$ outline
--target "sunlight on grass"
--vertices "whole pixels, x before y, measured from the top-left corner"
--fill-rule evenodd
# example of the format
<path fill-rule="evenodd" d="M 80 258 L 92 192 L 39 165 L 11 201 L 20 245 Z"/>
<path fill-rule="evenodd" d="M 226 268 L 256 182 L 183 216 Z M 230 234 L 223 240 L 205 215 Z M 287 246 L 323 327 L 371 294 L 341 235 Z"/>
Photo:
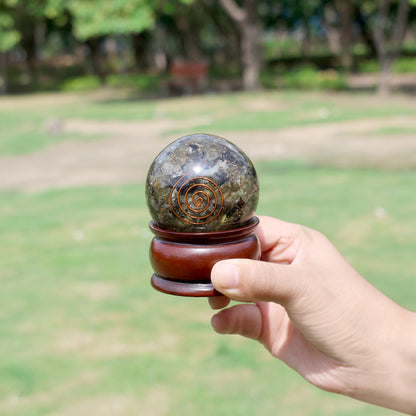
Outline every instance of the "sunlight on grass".
<path fill-rule="evenodd" d="M 184 121 L 184 127 L 167 128 L 163 135 L 179 135 L 189 133 L 190 126 L 195 131 L 239 131 L 265 129 L 276 129 L 302 125 L 376 118 L 416 115 L 416 109 L 403 98 L 392 98 L 387 101 L 378 100 L 371 96 L 362 94 L 339 94 L 287 91 L 265 91 L 258 93 L 240 93 L 184 97 L 167 99 L 139 100 L 127 96 L 108 93 L 101 96 L 94 93 L 79 95 L 70 94 L 27 96 L 27 101 L 22 98 L 14 98 L 8 107 L 6 99 L 0 99 L 0 124 L 2 128 L 0 135 L 0 155 L 18 154 L 32 152 L 63 141 L 100 139 L 102 135 L 66 133 L 64 121 L 74 119 L 104 121 L 116 120 L 120 122 L 139 121 L 153 121 L 156 125 L 159 121 L 168 120 Z M 53 122 L 57 124 L 58 132 L 54 132 Z M 412 133 L 407 130 L 402 133 Z"/>
<path fill-rule="evenodd" d="M 149 286 L 151 271 L 148 259 L 148 248 L 152 236 L 146 225 L 149 219 L 144 199 L 144 185 L 88 188 L 30 194 L 3 192 L 0 199 L 0 231 L 2 235 L 0 310 L 0 413 L 5 416 L 76 415 L 137 415 L 137 409 L 147 415 L 269 415 L 273 413 L 296 415 L 390 415 L 394 413 L 320 391 L 309 385 L 296 374 L 271 357 L 256 343 L 236 337 L 222 337 L 213 333 L 208 322 L 212 314 L 205 299 L 187 299 L 160 294 Z M 261 198 L 258 212 L 305 224 L 323 231 L 362 274 L 383 291 L 404 306 L 416 309 L 414 285 L 415 216 L 416 198 L 413 191 L 416 179 L 415 172 L 386 172 L 371 170 L 343 170 L 308 167 L 298 163 L 267 162 L 257 165 L 261 188 Z"/>

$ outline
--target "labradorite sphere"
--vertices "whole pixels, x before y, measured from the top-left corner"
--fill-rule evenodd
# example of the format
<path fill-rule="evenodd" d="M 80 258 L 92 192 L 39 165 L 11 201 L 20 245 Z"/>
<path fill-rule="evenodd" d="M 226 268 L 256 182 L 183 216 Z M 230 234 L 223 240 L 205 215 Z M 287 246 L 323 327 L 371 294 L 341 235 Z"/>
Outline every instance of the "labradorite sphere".
<path fill-rule="evenodd" d="M 245 226 L 254 215 L 258 200 L 259 186 L 256 171 L 252 163 L 245 153 L 234 144 L 220 137 L 207 134 L 193 134 L 178 139 L 169 145 L 155 158 L 148 172 L 146 184 L 146 198 L 148 207 L 153 220 L 158 227 L 171 231 L 188 232 L 210 232 L 228 230 Z"/>

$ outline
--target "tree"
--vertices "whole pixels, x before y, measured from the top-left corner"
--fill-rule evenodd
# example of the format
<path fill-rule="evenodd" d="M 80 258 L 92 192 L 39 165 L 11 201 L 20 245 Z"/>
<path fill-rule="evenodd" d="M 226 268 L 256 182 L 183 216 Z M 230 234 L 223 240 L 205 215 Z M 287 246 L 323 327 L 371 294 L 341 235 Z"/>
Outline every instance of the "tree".
<path fill-rule="evenodd" d="M 19 45 L 25 52 L 26 58 L 25 60 L 28 74 L 31 84 L 36 82 L 37 78 L 36 66 L 35 63 L 37 56 L 37 49 L 36 34 L 38 26 L 42 21 L 42 17 L 36 13 L 29 7 L 25 6 L 23 2 L 19 2 L 15 8 L 13 16 L 16 27 L 20 35 L 20 40 Z"/>
<path fill-rule="evenodd" d="M 363 2 L 362 7 L 367 9 L 373 12 L 373 34 L 380 71 L 380 75 L 378 87 L 378 93 L 381 95 L 387 95 L 390 91 L 390 82 L 391 68 L 393 64 L 400 55 L 407 27 L 410 4 L 409 6 L 409 0 L 378 0 L 376 9 L 374 10 L 375 2 Z"/>
<path fill-rule="evenodd" d="M 261 24 L 258 11 L 259 7 L 259 0 L 243 0 L 241 6 L 236 3 L 235 0 L 220 0 L 221 4 L 230 17 L 236 22 L 241 36 L 241 53 L 243 72 L 243 88 L 246 90 L 256 90 L 260 88 L 261 49 Z"/>
<path fill-rule="evenodd" d="M 3 79 L 5 79 L 7 61 L 6 56 L 7 51 L 12 49 L 18 45 L 24 50 L 26 57 L 26 62 L 30 79 L 33 83 L 36 74 L 35 67 L 35 61 L 37 53 L 37 38 L 44 21 L 53 13 L 53 17 L 60 16 L 62 11 L 64 10 L 65 0 L 0 0 L 0 52 L 3 70 Z"/>
<path fill-rule="evenodd" d="M 68 8 L 74 17 L 74 33 L 77 38 L 81 40 L 108 35 L 138 33 L 153 26 L 154 22 L 153 10 L 150 3 L 146 0 L 119 0 L 115 1 L 99 0 L 69 0 L 68 4 Z"/>
<path fill-rule="evenodd" d="M 142 69 L 146 69 L 148 66 L 147 58 L 146 54 L 152 39 L 152 34 L 150 30 L 145 30 L 139 33 L 133 33 L 131 36 L 132 44 L 134 55 L 135 61 L 137 68 Z"/>
<path fill-rule="evenodd" d="M 374 39 L 374 35 L 370 24 L 369 26 L 367 16 L 363 12 L 360 6 L 360 2 L 354 0 L 354 22 L 357 26 L 360 32 L 362 38 L 367 48 L 367 54 L 372 58 L 376 58 L 377 52 Z"/>
<path fill-rule="evenodd" d="M 352 51 L 353 39 L 353 27 L 354 7 L 353 0 L 334 0 L 335 6 L 339 16 L 340 28 L 341 54 L 341 63 L 343 67 L 348 70 L 352 69 L 353 63 L 353 55 Z"/>
<path fill-rule="evenodd" d="M 314 34 L 317 34 L 324 24 L 325 8 L 329 0 L 312 0 L 305 2 L 300 2 L 296 0 L 282 0 L 281 3 L 282 7 L 282 11 L 280 19 L 280 23 L 284 23 L 286 27 L 293 31 L 297 31 L 302 28 L 301 47 L 301 53 L 304 58 L 308 58 L 311 51 L 311 42 Z"/>
<path fill-rule="evenodd" d="M 138 34 L 154 26 L 154 15 L 152 6 L 148 0 L 119 0 L 115 1 L 99 0 L 69 0 L 67 6 L 69 11 L 73 17 L 73 22 L 74 34 L 77 39 L 86 43 L 90 49 L 92 66 L 94 72 L 100 79 L 103 85 L 105 82 L 105 72 L 99 59 L 100 45 L 104 36 L 111 35 L 125 35 Z"/>
<path fill-rule="evenodd" d="M 185 2 L 183 1 L 172 1 L 165 5 L 157 9 L 157 15 L 158 23 L 162 26 L 165 33 L 165 37 L 169 40 L 169 44 L 171 55 L 180 55 L 177 57 L 190 61 L 199 61 L 204 57 L 202 52 L 203 44 L 201 37 L 201 31 L 206 23 L 206 15 L 202 1 L 196 2 L 189 1 Z"/>
<path fill-rule="evenodd" d="M 14 26 L 14 23 L 12 15 L 12 8 L 18 0 L 0 1 L 0 94 L 3 94 L 7 92 L 8 85 L 7 68 L 7 53 L 20 41 L 20 35 Z"/>
<path fill-rule="evenodd" d="M 380 95 L 387 95 L 390 91 L 390 78 L 391 68 L 395 60 L 399 57 L 401 50 L 407 26 L 407 22 L 409 9 L 409 0 L 399 0 L 395 22 L 389 22 L 388 18 L 391 0 L 379 0 L 380 8 L 378 17 L 378 21 L 374 29 L 374 36 L 376 43 L 377 55 L 380 68 L 380 77 L 378 91 Z"/>

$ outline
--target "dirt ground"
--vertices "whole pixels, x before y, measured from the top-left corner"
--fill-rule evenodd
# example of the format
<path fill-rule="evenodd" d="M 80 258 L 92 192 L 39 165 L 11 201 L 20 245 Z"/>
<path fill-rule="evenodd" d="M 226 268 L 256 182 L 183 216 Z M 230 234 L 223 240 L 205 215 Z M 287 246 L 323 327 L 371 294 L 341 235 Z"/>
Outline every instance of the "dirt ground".
<path fill-rule="evenodd" d="M 80 120 L 66 120 L 64 131 L 78 133 L 103 133 L 109 137 L 99 140 L 64 142 L 30 154 L 0 158 L 0 189 L 13 189 L 29 191 L 39 191 L 48 189 L 90 185 L 110 185 L 132 183 L 144 180 L 149 165 L 158 152 L 171 142 L 173 138 L 162 133 L 168 129 L 178 128 L 177 122 L 168 121 L 114 122 L 99 122 Z M 261 130 L 246 132 L 216 132 L 240 146 L 254 162 L 261 160 L 298 159 L 307 161 L 312 163 L 348 167 L 352 166 L 397 168 L 416 167 L 416 135 L 411 133 L 390 135 L 373 133 L 382 128 L 397 128 L 398 126 L 416 130 L 416 119 L 409 117 L 375 119 L 311 125 L 274 130 Z M 185 127 L 181 121 L 181 128 Z"/>
<path fill-rule="evenodd" d="M 94 185 L 111 185 L 132 183 L 143 181 L 150 164 L 159 151 L 171 142 L 176 136 L 166 135 L 165 131 L 192 128 L 196 120 L 172 120 L 160 118 L 160 120 L 127 122 L 113 121 L 92 121 L 77 119 L 64 120 L 63 128 L 65 133 L 102 134 L 107 138 L 84 141 L 62 142 L 31 154 L 0 157 L 0 189 L 19 190 L 33 192 L 57 188 Z M 292 159 L 304 160 L 311 163 L 347 167 L 379 167 L 396 169 L 416 166 L 416 118 L 409 116 L 394 117 L 308 125 L 275 130 L 263 130 L 240 132 L 212 132 L 228 139 L 240 146 L 254 162 L 269 159 L 277 160 Z M 381 133 L 382 128 L 397 132 L 391 134 Z"/>

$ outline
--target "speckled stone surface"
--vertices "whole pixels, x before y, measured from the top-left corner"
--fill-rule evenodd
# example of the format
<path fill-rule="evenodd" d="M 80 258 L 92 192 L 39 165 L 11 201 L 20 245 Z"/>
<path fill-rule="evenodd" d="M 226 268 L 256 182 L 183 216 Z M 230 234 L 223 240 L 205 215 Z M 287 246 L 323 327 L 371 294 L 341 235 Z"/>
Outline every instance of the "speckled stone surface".
<path fill-rule="evenodd" d="M 244 226 L 254 215 L 258 200 L 259 186 L 256 171 L 251 161 L 243 151 L 229 141 L 219 137 L 206 134 L 193 134 L 176 140 L 164 149 L 154 160 L 148 172 L 146 184 L 146 200 L 153 220 L 158 227 L 173 231 L 192 232 L 207 232 L 227 230 Z"/>

